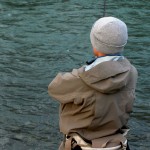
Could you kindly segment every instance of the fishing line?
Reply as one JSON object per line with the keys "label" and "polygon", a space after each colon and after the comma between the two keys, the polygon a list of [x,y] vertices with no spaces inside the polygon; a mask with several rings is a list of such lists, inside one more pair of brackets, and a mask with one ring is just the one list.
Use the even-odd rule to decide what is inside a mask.
{"label": "fishing line", "polygon": [[103,10],[104,8],[103,13],[103,17],[105,17],[106,13],[106,0],[104,0],[104,6]]}

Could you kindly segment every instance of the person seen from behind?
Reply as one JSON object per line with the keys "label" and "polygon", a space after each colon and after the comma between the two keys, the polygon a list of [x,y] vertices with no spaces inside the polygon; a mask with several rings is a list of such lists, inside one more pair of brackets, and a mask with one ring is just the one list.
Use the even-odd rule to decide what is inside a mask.
{"label": "person seen from behind", "polygon": [[135,99],[135,91],[137,79],[138,74],[136,69],[128,60],[123,54],[124,48],[127,43],[128,35],[127,27],[125,23],[119,19],[112,17],[104,17],[97,20],[94,24],[91,30],[90,37],[94,55],[95,57],[92,61],[88,61],[87,64],[78,69],[73,69],[72,72],[58,73],[58,74],[49,85],[48,89],[49,95],[55,99],[60,102],[60,121],[59,119],[60,130],[64,135],[64,139],[60,145],[59,150],[129,150],[128,142],[126,136],[129,129],[127,126],[128,121],[133,108],[133,103]]}

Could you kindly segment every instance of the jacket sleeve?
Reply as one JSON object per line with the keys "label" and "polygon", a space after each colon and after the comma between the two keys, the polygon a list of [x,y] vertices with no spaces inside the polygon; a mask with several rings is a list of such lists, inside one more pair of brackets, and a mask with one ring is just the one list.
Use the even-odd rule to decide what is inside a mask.
{"label": "jacket sleeve", "polygon": [[59,73],[53,80],[49,85],[48,88],[48,92],[50,96],[51,96],[55,99],[64,104],[67,103],[73,102],[77,103],[77,104],[81,102],[81,99],[79,97],[81,90],[82,86],[82,82],[80,78],[77,74],[78,73],[72,73],[78,71],[73,71],[73,72],[70,73]]}

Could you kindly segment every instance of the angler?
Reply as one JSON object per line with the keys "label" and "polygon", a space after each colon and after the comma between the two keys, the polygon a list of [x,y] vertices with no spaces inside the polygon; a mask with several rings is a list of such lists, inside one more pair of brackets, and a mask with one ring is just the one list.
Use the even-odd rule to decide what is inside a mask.
{"label": "angler", "polygon": [[64,135],[64,139],[61,144],[58,150],[129,150],[128,142],[126,136],[129,130],[127,126],[128,121],[132,110],[133,104],[135,97],[135,91],[137,79],[138,74],[136,68],[129,62],[127,58],[123,56],[124,47],[127,43],[128,35],[127,28],[126,24],[122,21],[114,17],[105,17],[106,10],[106,0],[104,2],[104,12],[103,17],[97,20],[94,24],[91,30],[90,37],[93,50],[94,57],[91,61],[87,61],[87,65],[83,65],[80,69],[73,69],[72,72],[60,73],[57,75],[49,85],[48,89],[49,95],[60,102],[60,130]]}
{"label": "angler", "polygon": [[50,97],[51,96],[60,102],[60,131],[65,135],[64,140],[60,146],[59,150],[129,150],[127,143],[126,135],[129,130],[127,124],[132,108],[135,97],[135,91],[137,79],[137,73],[136,69],[122,54],[128,38],[127,28],[126,24],[122,21],[116,18],[112,17],[104,17],[97,20],[94,24],[91,30],[90,37],[93,48],[93,54],[95,55],[95,59],[87,64],[78,69],[73,69],[73,72],[59,73],[49,85],[48,89]]}

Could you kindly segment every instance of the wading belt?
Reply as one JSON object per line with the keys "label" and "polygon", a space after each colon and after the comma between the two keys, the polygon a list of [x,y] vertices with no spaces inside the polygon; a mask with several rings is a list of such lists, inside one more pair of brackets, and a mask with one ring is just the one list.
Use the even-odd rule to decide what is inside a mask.
{"label": "wading belt", "polygon": [[[125,139],[124,143],[121,143],[120,140],[121,136],[119,136],[117,137],[119,138],[114,141],[112,141],[117,143],[119,144],[108,148],[99,148],[99,145],[103,144],[104,147],[105,145],[105,141],[107,140],[103,139],[102,138],[102,142],[101,139],[97,139],[91,142],[92,141],[86,140],[86,141],[77,134],[71,134],[73,135],[65,136],[64,139],[64,150],[128,150],[127,144],[127,140],[125,138],[124,141]],[[95,148],[92,147],[94,146]]]}

